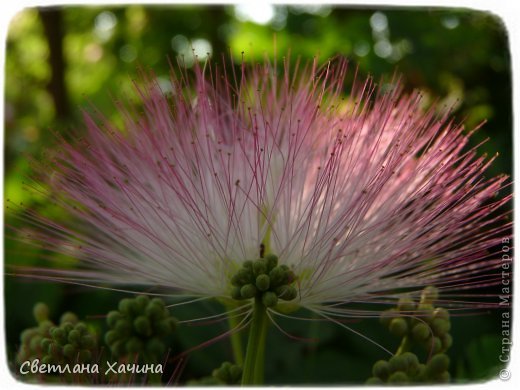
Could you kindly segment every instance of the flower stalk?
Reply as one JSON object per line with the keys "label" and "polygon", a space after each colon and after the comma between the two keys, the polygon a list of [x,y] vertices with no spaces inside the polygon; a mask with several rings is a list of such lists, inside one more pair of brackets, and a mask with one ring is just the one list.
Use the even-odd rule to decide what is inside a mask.
{"label": "flower stalk", "polygon": [[242,378],[242,386],[247,385],[259,385],[263,384],[264,377],[265,347],[268,325],[267,307],[262,302],[261,297],[256,297],[254,302],[253,315],[250,327]]}

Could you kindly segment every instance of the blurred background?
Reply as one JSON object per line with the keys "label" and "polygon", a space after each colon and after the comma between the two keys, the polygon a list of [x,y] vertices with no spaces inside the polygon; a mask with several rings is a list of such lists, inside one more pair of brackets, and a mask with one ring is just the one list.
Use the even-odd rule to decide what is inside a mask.
{"label": "blurred background", "polygon": [[[5,105],[5,199],[40,209],[48,207],[48,199],[36,199],[23,188],[22,182],[30,172],[27,155],[41,158],[43,151],[54,144],[52,130],[64,134],[81,128],[81,109],[92,103],[109,117],[117,119],[114,98],[131,89],[138,65],[152,68],[162,83],[168,83],[169,59],[182,58],[188,68],[196,61],[192,49],[202,60],[209,52],[214,58],[228,52],[239,61],[243,50],[250,61],[273,55],[275,45],[279,57],[289,52],[306,60],[316,56],[323,61],[335,55],[346,56],[362,76],[389,77],[396,71],[401,75],[406,90],[421,89],[427,102],[435,99],[454,107],[454,116],[470,129],[487,119],[487,123],[472,139],[474,145],[489,137],[489,141],[480,148],[481,153],[501,153],[486,174],[493,176],[501,173],[512,174],[512,118],[510,61],[507,34],[499,19],[487,13],[449,9],[367,9],[309,5],[295,6],[247,5],[158,7],[133,5],[119,8],[78,7],[27,9],[12,18],[7,39]],[[270,344],[284,347],[269,349],[266,373],[269,383],[361,383],[369,377],[372,365],[376,360],[387,358],[384,351],[342,328],[324,322],[302,323],[284,320],[281,324],[287,332],[301,338],[319,338],[313,342],[293,340],[274,329],[270,330]],[[82,318],[90,318],[101,330],[105,321],[93,318],[114,308],[123,294],[19,279],[7,276],[5,282],[6,335],[10,361],[18,347],[20,331],[35,324],[30,310],[37,301],[47,302],[55,319],[65,310],[72,310]],[[485,313],[470,317],[453,318],[452,376],[459,382],[473,381],[495,376],[500,368],[501,333],[499,313]],[[224,360],[232,358],[228,340],[223,341],[191,354],[180,382],[207,375]],[[12,239],[12,233],[6,233],[6,265],[49,265],[44,259],[48,255]],[[226,322],[204,326],[182,326],[173,347],[178,353],[225,331]],[[352,321],[351,326],[393,351],[398,344],[376,320]],[[219,309],[209,304],[176,309],[174,314],[180,318],[203,316]],[[22,227],[13,210],[6,210],[6,225]]]}

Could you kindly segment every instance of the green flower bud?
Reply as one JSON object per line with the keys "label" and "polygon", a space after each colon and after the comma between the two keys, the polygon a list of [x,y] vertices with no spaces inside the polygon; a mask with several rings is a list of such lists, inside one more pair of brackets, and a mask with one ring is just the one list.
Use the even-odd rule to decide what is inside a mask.
{"label": "green flower bud", "polygon": [[[87,327],[84,323],[80,322],[74,326],[74,329],[80,332],[80,334],[83,334],[87,332]],[[67,325],[66,323],[65,326]]]}
{"label": "green flower bud", "polygon": [[441,373],[435,378],[439,383],[449,383],[451,380],[451,376],[449,372],[447,371],[445,371]]}
{"label": "green flower bud", "polygon": [[145,310],[145,312],[146,316],[153,320],[156,320],[162,318],[164,310],[164,305],[163,305],[156,303],[152,300],[147,306]]}
{"label": "green flower bud", "polygon": [[278,258],[276,255],[270,254],[265,257],[265,258],[267,265],[267,271],[271,271],[272,269],[278,265]]}
{"label": "green flower bud", "polygon": [[433,355],[429,362],[427,363],[426,368],[426,374],[431,378],[435,377],[443,372],[448,370],[450,361],[448,356],[442,353]]}
{"label": "green flower bud", "polygon": [[78,344],[81,337],[80,333],[79,331],[74,329],[75,330],[71,330],[68,334],[68,339],[69,343],[76,345]]}
{"label": "green flower bud", "polygon": [[434,311],[434,318],[445,319],[443,320],[449,321],[450,317],[449,313],[446,309],[442,308],[436,308]]}
{"label": "green flower bud", "polygon": [[388,379],[388,383],[391,384],[405,384],[409,382],[409,378],[408,377],[405,373],[401,371],[397,371],[390,375],[390,377]]}
{"label": "green flower bud", "polygon": [[56,362],[56,361],[53,357],[49,355],[45,355],[42,359],[41,361],[43,364],[47,364],[47,365],[51,364],[55,364]]}
{"label": "green flower bud", "polygon": [[442,345],[442,350],[445,351],[449,349],[452,345],[453,341],[451,334],[447,333],[440,337]]}
{"label": "green flower bud", "polygon": [[407,360],[401,355],[395,355],[390,358],[388,362],[391,373],[392,372],[400,371],[405,372],[407,369]]}
{"label": "green flower bud", "polygon": [[426,324],[422,323],[417,323],[412,329],[412,337],[415,341],[420,342],[427,340],[431,333],[430,329]]}
{"label": "green flower bud", "polygon": [[130,335],[132,331],[132,325],[129,320],[125,319],[121,319],[117,321],[115,326],[114,329],[118,334],[123,335]]}
{"label": "green flower bud", "polygon": [[372,369],[372,374],[373,372],[374,377],[377,377],[384,381],[386,381],[388,378],[390,374],[390,368],[388,362],[384,360],[378,360],[374,365]]}
{"label": "green flower bud", "polygon": [[434,315],[434,309],[432,305],[426,303],[422,303],[418,305],[417,310],[417,316],[428,322],[429,322],[433,319]]}
{"label": "green flower bud", "polygon": [[285,277],[285,275],[286,271],[284,270],[283,266],[275,266],[269,273],[270,280],[271,284],[271,287],[276,287],[282,284]]}
{"label": "green flower bud", "polygon": [[89,349],[90,348],[94,348],[96,343],[95,344],[95,340],[93,336],[89,334],[87,334],[82,337],[80,341],[80,345],[85,348]]}
{"label": "green flower bud", "polygon": [[130,338],[126,343],[126,350],[130,353],[139,353],[143,351],[144,345],[142,341],[138,338],[137,337],[134,337]]}
{"label": "green flower bud", "polygon": [[437,288],[432,286],[428,286],[422,291],[421,298],[421,303],[428,304],[432,304],[437,300],[439,296],[439,292]]}
{"label": "green flower bud", "polygon": [[134,321],[134,328],[137,333],[143,336],[147,337],[151,335],[152,331],[151,323],[150,322],[148,318],[144,316],[138,316]]}
{"label": "green flower bud", "polygon": [[41,322],[40,322],[38,326],[39,331],[42,333],[46,333],[50,331],[50,329],[54,327],[55,325],[49,320],[45,320]]}
{"label": "green flower bud", "polygon": [[119,338],[119,334],[114,330],[109,330],[105,335],[105,341],[107,345],[111,345]]}
{"label": "green flower bud", "polygon": [[270,281],[269,276],[265,274],[260,274],[262,275],[257,276],[255,284],[259,291],[265,291],[269,289]]}
{"label": "green flower bud", "polygon": [[242,298],[247,299],[252,298],[256,295],[257,291],[256,287],[252,284],[247,284],[241,287],[241,294]]}
{"label": "green flower bud", "polygon": [[48,351],[49,346],[52,342],[53,341],[49,338],[43,338],[40,343],[40,346],[41,350],[46,351]]}
{"label": "green flower bud", "polygon": [[78,322],[78,318],[75,313],[69,312],[65,312],[60,318],[60,324],[71,323],[71,324],[75,324]]}
{"label": "green flower bud", "polygon": [[381,385],[385,383],[379,378],[375,377],[372,377],[368,379],[367,380],[365,383],[367,385],[372,385],[376,386],[377,385]]}
{"label": "green flower bud", "polygon": [[242,376],[243,371],[242,368],[236,365],[232,365],[229,369],[230,379],[231,384],[235,384],[240,383]]}
{"label": "green flower bud", "polygon": [[153,324],[154,329],[156,334],[163,336],[170,334],[174,329],[170,320],[167,318]]}
{"label": "green flower bud", "polygon": [[395,318],[390,321],[389,328],[390,333],[398,337],[404,337],[408,331],[408,326],[407,321],[403,318]]}
{"label": "green flower bud", "polygon": [[408,314],[412,312],[416,309],[416,305],[414,301],[408,296],[404,296],[399,299],[398,304],[398,310],[405,313],[409,313]]}
{"label": "green flower bud", "polygon": [[122,316],[120,312],[116,311],[110,311],[107,316],[107,323],[109,327],[114,327],[117,321],[122,318]]}
{"label": "green flower bud", "polygon": [[60,327],[65,333],[66,334],[67,334],[75,328],[73,324],[69,322],[66,322],[62,324],[61,323]]}
{"label": "green flower bud", "polygon": [[431,323],[431,326],[434,333],[439,336],[443,335],[447,333],[448,333],[451,328],[451,323],[448,321],[444,319],[440,318],[434,318]]}
{"label": "green flower bud", "polygon": [[132,315],[133,311],[134,305],[135,304],[133,300],[129,298],[124,298],[119,301],[119,303],[118,308],[121,313],[128,315]]}
{"label": "green flower bud", "polygon": [[278,301],[277,295],[273,292],[271,291],[267,291],[262,294],[262,303],[267,307],[275,307]]}
{"label": "green flower bud", "polygon": [[254,275],[259,276],[257,275],[265,274],[267,271],[267,262],[262,259],[257,259],[253,264],[253,269]]}
{"label": "green flower bud", "polygon": [[38,323],[39,323],[45,320],[48,320],[49,314],[49,309],[47,305],[41,302],[38,303],[33,306],[33,313],[34,317]]}
{"label": "green flower bud", "polygon": [[252,270],[244,268],[240,268],[236,275],[237,275],[240,284],[238,285],[242,285],[250,283],[254,280],[253,278],[253,274]]}
{"label": "green flower bud", "polygon": [[297,296],[297,290],[292,286],[286,285],[282,285],[275,290],[276,293],[279,298],[286,301],[290,301],[296,298]]}
{"label": "green flower bud", "polygon": [[149,297],[145,295],[140,295],[135,298],[135,302],[136,302],[140,313],[144,312],[145,309],[150,301]]}
{"label": "green flower bud", "polygon": [[74,345],[70,344],[66,344],[63,348],[63,355],[68,358],[71,359],[76,359],[77,349]]}
{"label": "green flower bud", "polygon": [[231,291],[231,297],[236,300],[240,300],[243,299],[241,295],[241,288],[236,286],[234,286]]}
{"label": "green flower bud", "polygon": [[66,341],[66,336],[64,330],[58,327],[55,327],[51,329],[50,333],[53,339],[61,344],[65,343]]}
{"label": "green flower bud", "polygon": [[402,358],[405,362],[406,369],[406,373],[410,376],[414,376],[418,373],[419,369],[419,361],[416,355],[410,352],[404,352],[401,356],[402,356]]}
{"label": "green flower bud", "polygon": [[242,267],[249,270],[250,271],[254,270],[253,269],[253,261],[249,260],[247,260],[243,262]]}

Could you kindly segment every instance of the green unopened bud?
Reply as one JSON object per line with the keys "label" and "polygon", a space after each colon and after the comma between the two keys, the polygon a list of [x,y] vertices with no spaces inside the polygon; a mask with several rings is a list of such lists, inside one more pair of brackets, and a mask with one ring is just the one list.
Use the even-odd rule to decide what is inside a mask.
{"label": "green unopened bud", "polygon": [[89,349],[94,347],[96,343],[94,338],[92,335],[88,334],[83,336],[82,337],[80,340],[80,345],[85,348]]}
{"label": "green unopened bud", "polygon": [[139,312],[143,313],[147,306],[150,301],[150,299],[148,296],[144,295],[140,295],[135,298],[135,301],[138,307],[139,311]]}
{"label": "green unopened bud", "polygon": [[271,291],[267,291],[262,294],[262,303],[267,307],[275,307],[278,301],[277,295],[273,292]]}
{"label": "green unopened bud", "polygon": [[242,368],[236,365],[232,365],[229,369],[230,379],[230,383],[232,384],[236,384],[240,382],[241,380],[243,371]]}
{"label": "green unopened bud", "polygon": [[367,385],[374,385],[372,386],[381,385],[385,383],[379,378],[377,377],[371,377],[364,383]]}
{"label": "green unopened bud", "polygon": [[157,297],[152,299],[151,300],[149,304],[154,305],[160,308],[161,308],[161,310],[165,308],[165,304],[163,300],[160,298]]}
{"label": "green unopened bud", "polygon": [[164,305],[159,304],[152,301],[146,306],[145,312],[146,316],[153,320],[155,320],[159,319],[163,316],[164,306]]}
{"label": "green unopened bud", "polygon": [[151,335],[152,331],[152,329],[150,321],[146,316],[138,316],[134,321],[134,330],[139,334],[147,337]]}
{"label": "green unopened bud", "polygon": [[77,345],[79,342],[81,336],[79,331],[74,329],[68,333],[68,339],[69,343]]}
{"label": "green unopened bud", "polygon": [[169,334],[174,330],[174,326],[171,320],[167,318],[166,318],[162,320],[153,324],[154,329],[157,334],[161,336],[164,336]]}
{"label": "green unopened bud", "polygon": [[449,321],[450,317],[449,313],[446,309],[442,308],[436,308],[434,311],[434,318],[445,319],[443,320]]}
{"label": "green unopened bud", "polygon": [[267,264],[267,271],[271,271],[272,269],[278,265],[278,258],[276,255],[270,254],[268,255],[267,255],[265,259]]}
{"label": "green unopened bud", "polygon": [[402,354],[402,358],[405,362],[406,370],[405,372],[410,376],[414,376],[418,373],[419,369],[419,361],[416,355],[410,352],[405,352]]}
{"label": "green unopened bud", "polygon": [[27,329],[23,331],[22,332],[20,336],[20,337],[22,344],[25,344],[29,342],[30,340],[37,332],[35,329]]}
{"label": "green unopened bud", "polygon": [[255,284],[259,291],[264,291],[268,290],[270,285],[270,281],[269,276],[265,274],[260,274],[262,275],[257,276]]}
{"label": "green unopened bud", "polygon": [[48,351],[49,346],[52,342],[52,340],[48,338],[43,338],[40,343],[40,346],[41,350],[46,351]]}
{"label": "green unopened bud", "polygon": [[122,318],[120,312],[116,311],[110,311],[107,316],[107,323],[109,326],[110,327],[114,327],[117,321]]}
{"label": "green unopened bud", "polygon": [[65,333],[62,328],[57,327],[55,327],[51,329],[50,333],[53,339],[61,344],[65,343],[66,341],[66,337]]}
{"label": "green unopened bud", "polygon": [[408,331],[408,326],[407,321],[403,318],[395,318],[390,321],[389,328],[390,333],[391,333],[395,336],[400,337],[404,337]]}
{"label": "green unopened bud", "polygon": [[282,266],[275,266],[269,273],[270,280],[271,284],[272,287],[276,287],[282,284],[283,281],[285,276],[285,272],[286,272]]}
{"label": "green unopened bud", "polygon": [[422,303],[418,305],[417,310],[417,316],[428,322],[430,322],[434,317],[434,309],[432,305],[428,303]]}
{"label": "green unopened bud", "polygon": [[409,379],[407,375],[403,372],[401,371],[397,371],[390,375],[390,377],[388,379],[388,383],[391,384],[404,384],[408,383]]}
{"label": "green unopened bud", "polygon": [[447,370],[448,370],[450,361],[448,356],[442,353],[433,355],[429,362],[427,363],[426,368],[426,374],[432,378],[438,375]]}
{"label": "green unopened bud", "polygon": [[422,323],[417,323],[412,329],[412,336],[415,341],[420,342],[427,340],[431,333],[430,329],[426,324]]}
{"label": "green unopened bud", "polygon": [[71,324],[75,324],[78,322],[78,318],[77,315],[71,312],[65,312],[60,318],[60,324],[71,323]]}
{"label": "green unopened bud", "polygon": [[442,349],[442,343],[440,338],[438,337],[429,337],[423,344],[426,350],[430,351],[431,353],[435,354],[441,351]]}
{"label": "green unopened bud", "polygon": [[428,304],[432,304],[437,300],[439,296],[439,292],[437,288],[432,286],[428,286],[422,291],[421,298],[421,303]]}
{"label": "green unopened bud", "polygon": [[254,275],[259,276],[257,275],[265,274],[267,271],[267,262],[263,259],[259,259],[253,262],[253,267]]}
{"label": "green unopened bud", "polygon": [[399,299],[398,304],[398,310],[402,312],[407,313],[413,312],[416,308],[416,305],[414,301],[408,296],[404,296]]}
{"label": "green unopened bud", "polygon": [[247,284],[241,287],[241,294],[242,298],[247,299],[252,298],[256,295],[257,291],[256,287],[252,284]]}
{"label": "green unopened bud", "polygon": [[445,351],[449,349],[452,345],[453,341],[451,334],[447,333],[440,337],[442,345],[442,350]]}
{"label": "green unopened bud", "polygon": [[116,324],[114,328],[120,335],[130,335],[132,330],[132,325],[129,320],[125,319],[121,319],[116,322]]}
{"label": "green unopened bud", "polygon": [[63,348],[63,355],[68,358],[71,359],[75,359],[77,352],[77,350],[75,346],[71,344],[66,344]]}
{"label": "green unopened bud", "polygon": [[30,341],[29,346],[30,350],[34,352],[38,352],[40,350],[41,342],[44,339],[39,335],[35,335]]}
{"label": "green unopened bud", "polygon": [[441,373],[435,378],[438,383],[449,383],[451,380],[451,376],[449,372],[450,371],[445,371]]}
{"label": "green unopened bud", "polygon": [[243,262],[242,267],[251,271],[253,270],[253,261],[249,260],[247,260]]}
{"label": "green unopened bud", "polygon": [[374,376],[379,378],[385,382],[388,378],[390,374],[390,368],[388,362],[384,360],[378,360],[374,365],[372,369],[372,372]]}
{"label": "green unopened bud", "polygon": [[87,332],[87,327],[84,323],[80,322],[74,326],[74,329],[80,332],[80,334],[83,334]]}
{"label": "green unopened bud", "polygon": [[119,302],[118,308],[121,313],[128,315],[132,315],[133,310],[134,302],[132,299],[128,298],[123,298],[125,299],[121,299]]}
{"label": "green unopened bud", "polygon": [[431,323],[431,325],[432,329],[437,336],[441,336],[449,332],[451,328],[451,323],[448,321],[444,319],[440,318],[434,318]]}
{"label": "green unopened bud", "polygon": [[33,313],[34,317],[38,323],[39,323],[49,318],[49,309],[47,305],[41,302],[38,303],[33,306]]}
{"label": "green unopened bud", "polygon": [[283,285],[279,287],[278,287],[275,292],[279,298],[286,301],[290,301],[296,298],[297,296],[297,289],[292,286],[287,285]]}
{"label": "green unopened bud", "polygon": [[105,341],[107,345],[111,345],[119,338],[119,334],[114,330],[109,330],[105,335]]}
{"label": "green unopened bud", "polygon": [[231,292],[231,297],[236,300],[240,300],[243,299],[241,295],[241,288],[236,286],[233,286]]}
{"label": "green unopened bud", "polygon": [[50,355],[44,355],[46,356],[42,357],[42,361],[40,361],[44,364],[50,365],[51,364],[55,364],[56,362],[56,360]]}
{"label": "green unopened bud", "polygon": [[142,341],[138,338],[136,337],[132,337],[131,339],[126,342],[126,350],[130,353],[139,353],[143,351],[144,345]]}
{"label": "green unopened bud", "polygon": [[49,320],[45,320],[41,322],[40,322],[38,326],[39,331],[45,334],[49,332],[51,328],[53,328],[55,325]]}
{"label": "green unopened bud", "polygon": [[254,281],[254,276],[252,270],[251,270],[247,268],[241,268],[236,274],[238,278],[240,285],[251,283]]}
{"label": "green unopened bud", "polygon": [[392,372],[400,371],[405,372],[407,368],[407,360],[401,355],[395,355],[390,358],[388,362],[391,373]]}
{"label": "green unopened bud", "polygon": [[122,340],[117,340],[110,346],[112,352],[115,356],[120,357],[126,354],[126,343]]}

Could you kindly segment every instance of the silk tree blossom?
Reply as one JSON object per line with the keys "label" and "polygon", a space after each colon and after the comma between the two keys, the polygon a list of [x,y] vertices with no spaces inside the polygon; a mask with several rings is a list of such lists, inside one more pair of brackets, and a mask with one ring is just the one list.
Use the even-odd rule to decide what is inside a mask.
{"label": "silk tree blossom", "polygon": [[[318,68],[317,63],[290,67],[287,60],[282,67],[271,64],[222,68],[210,62],[190,75],[172,76],[171,93],[163,93],[154,77],[143,75],[143,83],[136,88],[143,106],[141,115],[129,108],[119,107],[125,125],[118,127],[98,112],[85,114],[86,134],[71,143],[62,139],[48,166],[40,166],[36,190],[50,194],[71,218],[59,223],[26,209],[24,218],[38,227],[29,238],[50,250],[67,253],[80,260],[78,270],[45,270],[46,277],[80,283],[156,287],[177,296],[229,298],[233,287],[230,280],[245,262],[272,253],[294,273],[297,296],[291,303],[325,315],[373,316],[372,311],[349,308],[349,304],[389,302],[403,292],[417,292],[427,285],[436,285],[454,306],[464,290],[497,284],[499,257],[493,250],[509,227],[497,210],[510,198],[495,198],[507,177],[483,178],[493,158],[479,157],[476,148],[468,148],[469,135],[445,113],[439,114],[435,107],[423,111],[420,93],[404,94],[398,83],[384,92],[371,81],[355,82],[347,95],[345,89],[346,62],[339,60]],[[460,298],[460,306],[467,305],[467,298]]]}

